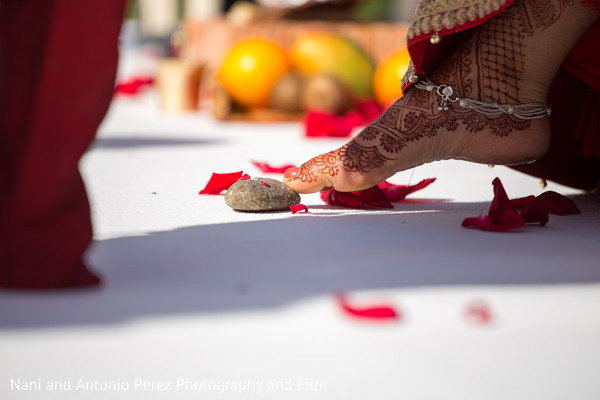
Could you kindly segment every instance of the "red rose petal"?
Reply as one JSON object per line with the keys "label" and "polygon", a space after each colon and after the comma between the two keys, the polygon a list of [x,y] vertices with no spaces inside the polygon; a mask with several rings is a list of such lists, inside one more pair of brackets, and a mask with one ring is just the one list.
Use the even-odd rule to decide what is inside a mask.
{"label": "red rose petal", "polygon": [[370,207],[381,208],[395,208],[390,202],[383,191],[377,186],[372,187],[358,192],[353,192],[364,202]]}
{"label": "red rose petal", "polygon": [[223,174],[219,173],[213,173],[209,181],[205,187],[198,194],[206,194],[217,195],[228,189],[234,183],[244,176],[243,171],[228,173]]}
{"label": "red rose petal", "polygon": [[115,93],[123,94],[128,95],[134,95],[140,92],[140,90],[144,87],[152,85],[154,82],[154,78],[133,78],[129,80],[121,82],[115,86]]}
{"label": "red rose petal", "polygon": [[482,230],[488,231],[501,232],[520,227],[525,224],[525,219],[515,210],[510,206],[510,202],[502,184],[498,178],[495,178],[492,183],[494,187],[494,197],[487,215],[481,213],[476,219],[468,218],[463,220],[462,227],[476,227]]}
{"label": "red rose petal", "polygon": [[383,110],[375,101],[363,101],[356,104],[355,109],[341,116],[324,113],[312,110],[308,110],[304,123],[305,125],[305,135],[309,137],[345,137],[350,136],[354,128],[366,125],[375,119]]}
{"label": "red rose petal", "polygon": [[479,218],[473,217],[469,217],[464,219],[461,225],[464,227],[477,227],[477,219]]}
{"label": "red rose petal", "polygon": [[325,203],[329,205],[345,207],[350,208],[369,208],[357,195],[351,192],[339,192],[334,189],[330,189],[320,193],[321,198]]}
{"label": "red rose petal", "polygon": [[546,206],[548,212],[557,215],[578,214],[581,212],[574,202],[570,199],[554,191],[548,191],[536,197],[532,195],[523,198],[511,200],[510,201],[511,206],[516,209],[525,209],[528,207],[532,207],[532,203],[537,201],[538,203],[543,202]]}
{"label": "red rose petal", "polygon": [[582,212],[580,210],[572,200],[556,192],[552,191],[547,191],[537,197],[543,200],[547,204],[549,212],[561,216],[569,214],[578,214]]}
{"label": "red rose petal", "polygon": [[393,306],[384,304],[365,307],[359,307],[351,305],[348,303],[344,295],[338,293],[337,297],[339,305],[346,313],[357,318],[374,319],[400,319],[400,314]]}
{"label": "red rose petal", "polygon": [[491,221],[490,217],[485,214],[481,214],[475,218],[472,217],[464,219],[461,225],[468,228],[477,228],[485,231],[498,232],[502,232],[510,230],[523,225],[524,223],[518,214],[516,218],[517,222],[516,224],[497,224]]}
{"label": "red rose petal", "polygon": [[501,216],[494,219],[485,214],[480,214],[476,220],[476,226],[481,230],[497,232],[502,232],[518,228],[524,225],[525,222],[522,216],[512,209],[508,209]]}
{"label": "red rose petal", "polygon": [[363,124],[370,123],[375,119],[383,112],[383,108],[375,101],[371,100],[365,100],[363,101],[359,101],[356,106],[356,110],[362,115],[363,119]]}
{"label": "red rose petal", "polygon": [[549,219],[549,209],[547,203],[543,199],[538,196],[531,202],[522,208],[521,213],[526,223],[538,223],[542,226],[545,226]]}
{"label": "red rose petal", "polygon": [[517,199],[509,200],[500,180],[496,177],[493,182],[494,188],[494,198],[489,210],[488,215],[483,214],[476,218],[467,218],[463,220],[462,227],[476,227],[483,230],[496,231],[503,231],[520,227],[525,223],[539,223],[542,227],[549,221],[549,213],[560,215],[580,213],[579,209],[572,200],[555,192],[551,191],[546,192],[536,197],[532,195]]}
{"label": "red rose petal", "polygon": [[331,189],[327,191],[321,192],[321,199],[327,204],[334,206],[338,206],[350,208],[364,209],[377,208],[394,208],[385,195],[383,191],[376,186],[361,191],[349,192],[340,192],[334,189]]}
{"label": "red rose petal", "polygon": [[283,173],[288,169],[294,167],[294,165],[289,164],[278,167],[274,167],[265,162],[253,161],[251,161],[252,164],[258,168],[261,172],[266,173]]}
{"label": "red rose petal", "polygon": [[422,189],[434,182],[437,178],[428,178],[414,185],[395,185],[385,181],[373,187],[361,191],[347,192],[340,192],[334,189],[321,192],[321,198],[326,204],[350,208],[366,209],[373,208],[395,208],[391,202],[397,202],[402,200],[409,194]]}
{"label": "red rose petal", "polygon": [[504,213],[507,209],[511,209],[509,200],[505,190],[499,178],[496,178],[491,182],[494,187],[494,197],[490,206],[488,213],[488,215],[493,222],[496,222]]}
{"label": "red rose petal", "polygon": [[466,308],[464,316],[466,321],[471,324],[478,325],[487,325],[491,323],[493,319],[493,315],[491,309],[488,304],[480,300],[476,300],[469,303]]}
{"label": "red rose petal", "polygon": [[290,212],[291,210],[292,214],[301,213],[301,212],[308,213],[308,209],[306,205],[299,203],[301,204],[292,205],[290,208]]}
{"label": "red rose petal", "polygon": [[508,208],[504,212],[503,214],[497,217],[493,220],[490,218],[493,223],[496,227],[501,228],[499,231],[519,228],[525,224],[524,218],[516,211],[512,209]]}
{"label": "red rose petal", "polygon": [[397,202],[403,200],[407,195],[424,188],[428,186],[436,180],[436,178],[430,178],[423,180],[417,184],[413,185],[395,185],[388,182],[384,181],[377,185],[384,193],[387,198],[390,202]]}
{"label": "red rose petal", "polygon": [[531,195],[524,197],[510,200],[509,203],[511,208],[518,210],[522,209],[530,204],[534,201],[535,201],[536,197],[532,195]]}
{"label": "red rose petal", "polygon": [[494,187],[494,199],[493,199],[488,212],[489,220],[491,222],[492,226],[486,223],[479,224],[480,229],[494,231],[504,231],[517,228],[523,226],[525,222],[524,218],[519,214],[510,206],[510,202],[503,186],[499,178],[495,178],[492,183]]}
{"label": "red rose petal", "polygon": [[315,111],[309,111],[306,115],[304,124],[305,126],[305,135],[308,137],[346,137],[350,135],[351,131],[347,126],[344,118]]}

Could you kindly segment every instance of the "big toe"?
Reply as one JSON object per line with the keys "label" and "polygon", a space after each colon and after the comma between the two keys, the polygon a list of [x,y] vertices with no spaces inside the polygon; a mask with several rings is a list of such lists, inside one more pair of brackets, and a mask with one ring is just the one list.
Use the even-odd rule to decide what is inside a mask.
{"label": "big toe", "polygon": [[362,173],[357,170],[349,170],[343,166],[342,160],[344,156],[347,145],[337,150],[323,154],[312,159],[301,165],[299,168],[295,167],[288,169],[284,174],[284,183],[293,190],[299,193],[312,193],[332,187],[340,191],[349,191],[365,189],[378,183],[382,180],[374,173]]}
{"label": "big toe", "polygon": [[329,187],[333,187],[332,177],[322,173],[315,168],[313,164],[315,159],[313,159],[298,167],[292,167],[285,171],[283,181],[288,187],[298,193],[312,193],[317,192]]}

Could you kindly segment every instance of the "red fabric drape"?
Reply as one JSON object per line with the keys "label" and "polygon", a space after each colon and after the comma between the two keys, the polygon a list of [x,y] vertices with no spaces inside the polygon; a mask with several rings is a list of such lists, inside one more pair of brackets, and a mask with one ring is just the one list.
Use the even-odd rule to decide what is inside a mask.
{"label": "red fabric drape", "polygon": [[83,264],[82,257],[91,240],[92,232],[89,207],[84,185],[78,171],[78,161],[92,140],[112,98],[116,70],[118,38],[126,0],[69,1],[65,0],[2,0],[0,10],[0,287],[43,288],[67,287],[99,284],[99,279]]}
{"label": "red fabric drape", "polygon": [[590,190],[600,186],[600,53],[596,50],[600,39],[600,20],[598,20],[586,33],[568,55],[552,83],[548,99],[548,106],[554,111],[550,118],[551,130],[551,142],[548,152],[534,163],[514,166],[512,168],[531,175],[581,189]]}

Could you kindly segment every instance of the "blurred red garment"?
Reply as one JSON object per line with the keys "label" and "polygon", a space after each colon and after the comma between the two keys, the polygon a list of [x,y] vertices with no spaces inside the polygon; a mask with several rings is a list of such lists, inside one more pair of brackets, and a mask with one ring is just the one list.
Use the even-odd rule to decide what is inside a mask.
{"label": "blurred red garment", "polygon": [[97,285],[100,279],[88,269],[82,258],[92,238],[92,230],[89,205],[84,185],[78,170],[79,159],[93,140],[112,98],[117,64],[118,37],[124,14],[125,0],[68,1],[64,0],[2,0],[0,10],[0,287],[31,288],[53,288]]}

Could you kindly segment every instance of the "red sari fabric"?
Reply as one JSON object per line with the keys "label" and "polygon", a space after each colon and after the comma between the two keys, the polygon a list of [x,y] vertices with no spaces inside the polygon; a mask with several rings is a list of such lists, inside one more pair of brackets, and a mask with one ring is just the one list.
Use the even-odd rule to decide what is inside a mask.
{"label": "red sari fabric", "polygon": [[[600,185],[600,52],[596,50],[600,39],[600,20],[598,20],[579,41],[565,60],[550,89],[548,105],[552,110],[550,121],[552,134],[550,147],[546,155],[536,162],[512,167],[522,172],[569,186],[582,189],[592,189]],[[484,23],[511,5],[513,0],[497,0],[496,9],[471,21],[455,26],[450,29],[442,28],[436,33],[443,39],[437,44],[432,44],[430,38],[437,32],[434,30],[408,38],[408,46],[413,65],[413,73],[430,75],[441,62],[452,54],[461,38],[459,33]],[[597,12],[600,8],[600,0],[586,0],[581,3]],[[406,90],[411,84],[404,80],[403,89]]]}
{"label": "red sari fabric", "polygon": [[64,0],[2,0],[0,10],[0,287],[33,288],[52,288],[97,285],[100,279],[85,266],[82,258],[92,238],[89,206],[84,185],[78,170],[79,159],[93,139],[111,101],[116,70],[118,37],[124,14],[125,0],[70,1]]}
{"label": "red sari fabric", "polygon": [[551,130],[551,142],[547,154],[532,164],[525,164],[511,167],[517,170],[540,178],[554,181],[572,187],[588,190],[600,187],[600,52],[596,51],[600,40],[600,19],[583,36],[564,61],[551,86],[548,99],[548,105],[553,112],[550,118]]}

